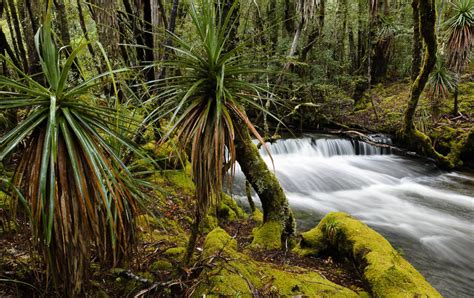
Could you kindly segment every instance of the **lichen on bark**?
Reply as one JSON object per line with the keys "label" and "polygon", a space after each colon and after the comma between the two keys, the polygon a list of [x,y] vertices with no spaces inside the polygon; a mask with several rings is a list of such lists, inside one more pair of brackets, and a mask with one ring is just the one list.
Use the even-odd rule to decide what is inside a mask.
{"label": "lichen on bark", "polygon": [[[281,186],[274,173],[272,173],[259,153],[257,146],[253,143],[248,130],[243,123],[237,123],[238,125],[235,141],[236,158],[246,178],[252,186],[258,195],[262,204],[264,221],[263,225],[260,229],[267,230],[271,228],[278,236],[271,239],[264,239],[258,236],[254,238],[254,244],[264,248],[270,247],[277,248],[281,246],[281,242],[290,236],[294,234],[296,226],[293,214],[289,207],[287,198]],[[279,224],[281,228],[275,229],[275,223]],[[256,232],[256,235],[269,233],[263,233]]]}

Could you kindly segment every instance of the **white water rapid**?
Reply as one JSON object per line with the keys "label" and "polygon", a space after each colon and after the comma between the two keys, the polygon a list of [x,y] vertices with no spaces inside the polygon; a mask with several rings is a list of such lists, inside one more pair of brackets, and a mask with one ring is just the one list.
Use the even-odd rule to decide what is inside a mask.
{"label": "white water rapid", "polygon": [[[267,153],[262,148],[261,152],[270,167],[274,166],[276,174],[287,194],[291,206],[297,217],[299,230],[306,230],[315,226],[323,215],[332,211],[344,211],[363,221],[386,237],[445,297],[472,297],[474,285],[474,179],[473,173],[441,172],[428,162],[390,154],[387,150],[359,142],[322,135],[314,135],[296,139],[281,140],[269,146],[274,162],[273,166]],[[233,193],[244,202],[243,174],[237,172]]]}

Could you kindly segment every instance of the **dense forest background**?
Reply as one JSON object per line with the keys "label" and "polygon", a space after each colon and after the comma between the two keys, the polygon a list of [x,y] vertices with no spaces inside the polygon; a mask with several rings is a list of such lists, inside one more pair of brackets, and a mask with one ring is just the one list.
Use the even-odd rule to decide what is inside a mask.
{"label": "dense forest background", "polygon": [[[265,61],[267,68],[274,70],[264,78],[291,109],[274,111],[277,118],[296,125],[301,120],[316,127],[320,122],[345,119],[349,115],[371,106],[376,117],[364,126],[395,131],[389,120],[398,118],[392,111],[387,111],[376,86],[381,83],[395,88],[394,82],[401,88],[408,84],[412,69],[413,22],[411,1],[276,1],[243,1],[239,4],[233,43],[242,42],[240,52],[252,53],[257,61]],[[195,33],[189,24],[188,3],[183,1],[103,1],[54,1],[54,29],[58,46],[68,46],[63,52],[72,51],[84,40],[100,41],[113,67],[126,67],[133,71],[121,76],[119,82],[135,86],[132,90],[120,89],[121,100],[136,108],[154,93],[144,83],[166,77],[166,69],[159,66],[173,54],[166,46],[173,43],[166,31],[189,39]],[[431,99],[421,106],[417,120],[420,127],[428,127],[450,109],[456,117],[460,107],[454,103],[459,96],[459,84],[469,79],[470,50],[472,46],[471,1],[437,1],[436,33],[439,46],[438,61],[427,96]],[[2,21],[0,36],[2,41],[1,52],[23,71],[32,74],[38,72],[39,63],[34,43],[34,35],[41,24],[41,16],[45,9],[43,1],[5,1],[1,3]],[[79,54],[76,75],[79,79],[105,71],[101,49],[93,42],[88,45],[88,50]],[[466,14],[465,29],[456,29],[455,18]],[[461,101],[463,116],[472,106],[471,102]],[[400,88],[389,95],[399,95]],[[8,72],[3,61],[3,73]],[[390,118],[381,120],[388,112]],[[373,87],[375,92],[364,93]],[[459,34],[454,30],[466,30]],[[143,111],[149,107],[139,106]]]}

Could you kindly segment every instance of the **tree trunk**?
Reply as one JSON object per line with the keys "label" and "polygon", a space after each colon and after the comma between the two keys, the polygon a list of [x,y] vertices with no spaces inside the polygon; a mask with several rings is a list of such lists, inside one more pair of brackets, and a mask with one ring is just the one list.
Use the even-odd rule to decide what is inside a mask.
{"label": "tree trunk", "polygon": [[415,81],[419,73],[421,65],[422,54],[422,44],[420,28],[419,23],[419,0],[412,0],[413,18],[413,35],[412,58],[412,62],[411,77],[412,81]]}
{"label": "tree trunk", "polygon": [[96,24],[98,36],[100,41],[106,50],[110,60],[114,63],[116,63],[119,56],[119,33],[117,13],[117,0],[94,0],[90,2],[94,5],[91,11],[93,12],[92,15]]}
{"label": "tree trunk", "polygon": [[362,70],[366,69],[366,61],[367,61],[366,57],[368,40],[367,35],[367,24],[364,16],[366,16],[368,10],[367,6],[367,2],[364,0],[358,0],[358,22],[357,45],[357,67],[358,72]]}
{"label": "tree trunk", "polygon": [[414,6],[414,14],[418,13],[419,17],[415,25],[419,27],[419,31],[425,44],[423,64],[416,78],[412,84],[409,102],[404,117],[403,129],[401,134],[402,140],[406,146],[411,150],[423,153],[428,156],[433,158],[440,167],[447,168],[453,168],[460,154],[454,154],[449,158],[438,153],[434,148],[429,137],[416,129],[414,123],[414,117],[420,96],[427,82],[430,73],[434,67],[436,62],[437,44],[435,29],[436,17],[435,0],[428,0],[422,1],[418,0],[418,4]]}
{"label": "tree trunk", "polygon": [[[82,31],[85,39],[88,43],[90,40],[88,33],[88,32],[84,18],[83,12],[81,4],[81,0],[77,0],[77,7],[80,25]],[[95,57],[95,53],[93,48],[91,44],[89,42],[87,45],[89,52],[93,58]]]}
{"label": "tree trunk", "polygon": [[71,43],[71,39],[69,31],[69,26],[67,21],[67,17],[66,8],[64,2],[64,0],[54,0],[54,4],[57,10],[59,28],[60,32],[60,34],[63,46],[69,46]]}
{"label": "tree trunk", "polygon": [[457,85],[454,91],[454,102],[453,111],[453,115],[458,115],[459,111],[458,103],[458,99],[459,91]]}
{"label": "tree trunk", "polygon": [[37,74],[41,72],[41,68],[39,62],[39,58],[34,41],[34,36],[37,31],[39,27],[39,21],[42,15],[43,15],[44,7],[41,7],[41,3],[37,0],[31,1],[25,1],[24,11],[26,14],[23,19],[25,39],[28,53],[28,60],[29,64],[28,73],[31,74]]}
{"label": "tree trunk", "polygon": [[325,0],[322,0],[319,5],[318,24],[309,35],[307,44],[305,46],[302,50],[301,59],[302,61],[306,61],[307,55],[309,53],[316,43],[323,35],[325,16]]}
{"label": "tree trunk", "polygon": [[284,14],[285,12],[285,18],[284,23],[287,34],[289,35],[293,33],[295,29],[295,19],[294,21],[295,15],[295,6],[292,0],[285,0],[285,9]]}
{"label": "tree trunk", "polygon": [[[20,24],[17,11],[15,4],[13,0],[10,0],[6,2],[10,13],[10,17],[12,22],[12,26],[14,30],[15,31],[11,31],[11,33],[12,39],[16,46],[17,50],[19,54],[19,61],[20,59],[23,66],[23,69],[26,73],[28,70],[28,61],[26,55],[26,51],[23,42],[23,36],[22,36]],[[13,39],[13,36],[14,32],[16,37],[17,38]],[[7,13],[8,15],[8,10]]]}
{"label": "tree trunk", "polygon": [[334,27],[334,38],[336,43],[334,51],[334,56],[335,60],[340,62],[344,62],[345,57],[345,45],[348,9],[347,8],[347,0],[338,0],[337,2],[336,15]]}
{"label": "tree trunk", "polygon": [[292,211],[289,207],[287,198],[275,175],[270,171],[262,157],[260,155],[256,145],[253,143],[247,128],[241,121],[237,121],[235,142],[236,158],[247,180],[252,186],[258,195],[262,204],[264,216],[264,222],[262,227],[256,232],[252,245],[267,248],[281,248],[283,243],[287,238],[295,233],[295,222]]}
{"label": "tree trunk", "polygon": [[275,0],[269,0],[268,9],[268,14],[267,12],[269,24],[268,25],[270,26],[270,30],[269,35],[270,33],[271,49],[271,55],[274,55],[276,52],[278,41],[278,22],[276,22],[277,18],[277,1]]}

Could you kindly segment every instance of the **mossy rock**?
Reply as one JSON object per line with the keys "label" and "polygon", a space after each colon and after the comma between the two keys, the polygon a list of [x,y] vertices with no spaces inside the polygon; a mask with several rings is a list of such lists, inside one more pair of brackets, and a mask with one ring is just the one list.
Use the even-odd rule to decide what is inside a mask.
{"label": "mossy rock", "polygon": [[200,279],[202,282],[196,289],[192,297],[200,297],[204,296],[217,297],[222,296],[231,297],[272,296],[295,296],[320,297],[357,297],[356,293],[351,290],[335,284],[329,281],[317,273],[299,267],[279,266],[255,261],[244,254],[237,252],[237,242],[222,229],[218,228],[209,233],[205,241],[203,257],[211,257],[219,254],[222,258],[215,258],[215,262],[201,273]]}
{"label": "mossy rock", "polygon": [[241,219],[245,219],[246,215],[244,211],[231,196],[227,194],[222,194],[218,210],[217,209],[218,214],[217,214],[219,219],[221,219],[229,221],[233,221]]}
{"label": "mossy rock", "polygon": [[422,275],[395,250],[385,238],[360,221],[355,219],[344,213],[330,213],[321,220],[317,227],[301,235],[300,246],[293,251],[305,255],[317,255],[328,249],[335,249],[339,253],[355,261],[357,266],[363,271],[363,278],[367,281],[374,297],[442,297],[439,293],[428,283]]}

